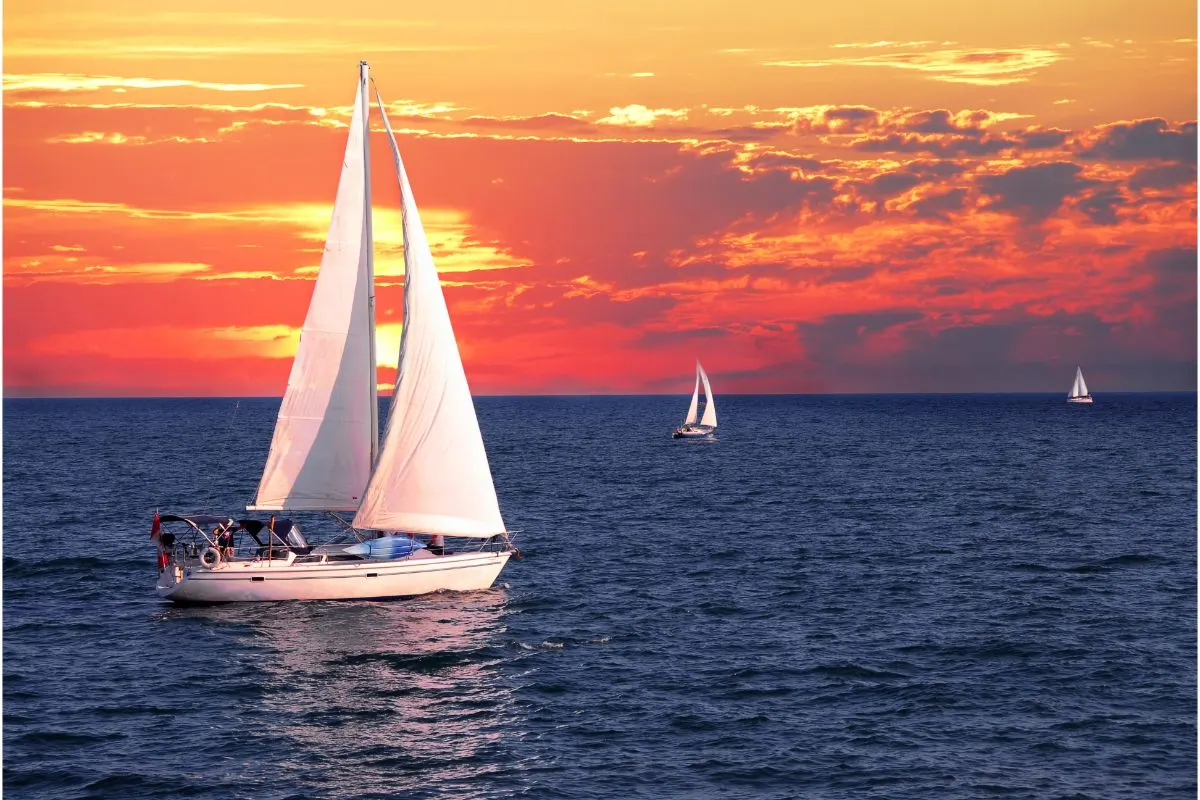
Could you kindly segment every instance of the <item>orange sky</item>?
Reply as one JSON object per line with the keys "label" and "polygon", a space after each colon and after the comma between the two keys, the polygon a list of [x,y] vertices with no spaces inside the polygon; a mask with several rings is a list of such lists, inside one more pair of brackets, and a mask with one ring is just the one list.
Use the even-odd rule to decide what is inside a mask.
{"label": "orange sky", "polygon": [[[1095,392],[1196,387],[1196,9],[1181,2],[774,2],[440,2],[421,9],[396,3],[12,1],[4,3],[4,392],[8,395],[281,395],[329,220],[360,57],[369,60],[389,109],[433,245],[472,388],[487,393],[688,392],[694,356],[701,356],[718,392],[1067,391],[1078,362]],[[382,384],[393,378],[402,289],[397,193],[382,135],[375,135],[373,166]]]}

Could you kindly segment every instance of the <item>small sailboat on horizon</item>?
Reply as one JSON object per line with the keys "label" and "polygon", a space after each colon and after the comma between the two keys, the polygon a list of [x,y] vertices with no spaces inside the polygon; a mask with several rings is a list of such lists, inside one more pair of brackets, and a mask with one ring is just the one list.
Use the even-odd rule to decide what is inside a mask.
{"label": "small sailboat on horizon", "polygon": [[[158,548],[157,593],[164,599],[185,603],[303,600],[388,599],[445,590],[463,591],[489,588],[516,550],[502,519],[488,459],[439,278],[405,169],[377,87],[376,100],[390,144],[400,191],[405,265],[403,320],[396,380],[381,447],[379,434],[375,342],[375,304],[369,135],[371,79],[367,62],[360,62],[357,91],[327,240],[256,497],[246,511],[270,512],[270,522],[206,515],[155,515],[150,533]],[[311,545],[283,512],[324,512],[336,517],[345,529],[322,544]],[[336,515],[353,513],[352,523]],[[180,536],[162,526],[174,525]]]}
{"label": "small sailboat on horizon", "polygon": [[[715,405],[709,379],[698,359],[696,365],[696,382],[687,413],[683,424],[676,428],[672,434],[672,438],[698,438],[711,435],[717,427],[717,419]],[[705,402],[703,412],[699,413],[699,392],[703,384]]]}
{"label": "small sailboat on horizon", "polygon": [[1092,397],[1089,392],[1080,367],[1077,366],[1076,376],[1071,389],[1068,395],[1067,402],[1075,404],[1091,404],[1094,402]]}

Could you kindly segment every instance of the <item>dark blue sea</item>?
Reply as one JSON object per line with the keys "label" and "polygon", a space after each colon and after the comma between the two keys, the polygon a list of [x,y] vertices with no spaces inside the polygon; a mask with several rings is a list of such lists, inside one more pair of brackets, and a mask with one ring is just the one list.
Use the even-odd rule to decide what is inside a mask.
{"label": "dark blue sea", "polygon": [[687,397],[479,398],[477,404],[504,514],[527,558],[509,564],[491,591],[390,602],[300,603],[175,608],[156,599],[152,511],[237,513],[253,497],[279,400],[5,400],[3,421],[3,790],[7,798],[1189,798],[1197,795],[1197,410],[1195,394],[1100,394],[1094,407],[1070,406],[1056,396],[721,396],[716,441],[671,440]]}

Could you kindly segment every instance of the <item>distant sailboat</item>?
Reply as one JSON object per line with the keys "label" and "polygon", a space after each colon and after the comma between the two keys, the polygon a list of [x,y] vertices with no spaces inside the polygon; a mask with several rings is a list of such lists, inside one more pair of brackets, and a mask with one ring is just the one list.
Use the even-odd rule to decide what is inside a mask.
{"label": "distant sailboat", "polygon": [[1077,371],[1073,385],[1067,399],[1067,403],[1085,404],[1089,404],[1093,403],[1093,399],[1089,392],[1080,368],[1077,365]]}
{"label": "distant sailboat", "polygon": [[[369,154],[369,71],[362,61],[340,179],[327,241],[255,502],[246,510],[264,512],[354,512],[353,522],[340,537],[315,547],[308,544],[291,521],[274,516],[267,522],[206,516],[155,515],[151,536],[159,546],[158,595],[176,602],[372,599],[411,596],[441,590],[472,590],[489,588],[515,551],[503,522],[483,441],[436,269],[409,182],[377,89],[376,98],[391,149],[400,190],[405,262],[404,313],[397,376],[382,445],[379,441],[376,389],[375,312]],[[164,523],[184,523],[185,542],[159,527]],[[446,549],[445,537],[461,537],[454,549]]]}
{"label": "distant sailboat", "polygon": [[[707,436],[714,432],[717,426],[717,416],[709,379],[699,361],[696,362],[696,381],[693,393],[684,423],[673,432],[673,438],[697,438]],[[699,391],[702,383],[704,391],[705,403],[702,415],[698,413]],[[697,424],[697,416],[701,418]]]}

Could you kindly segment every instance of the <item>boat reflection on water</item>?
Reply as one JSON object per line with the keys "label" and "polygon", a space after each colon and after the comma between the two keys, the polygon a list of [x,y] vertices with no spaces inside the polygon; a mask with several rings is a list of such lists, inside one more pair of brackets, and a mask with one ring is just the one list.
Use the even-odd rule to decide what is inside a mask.
{"label": "boat reflection on water", "polygon": [[247,764],[245,778],[271,782],[271,773],[283,787],[297,781],[321,796],[347,797],[452,787],[501,772],[513,760],[512,739],[521,730],[510,677],[499,668],[510,656],[504,640],[507,590],[499,588],[479,592],[434,594],[402,602],[360,602],[263,604],[170,609],[168,617],[199,617],[233,635],[236,661],[244,667],[208,696],[210,712],[221,715],[220,706],[237,717],[230,746],[264,755],[270,762],[266,770]]}

